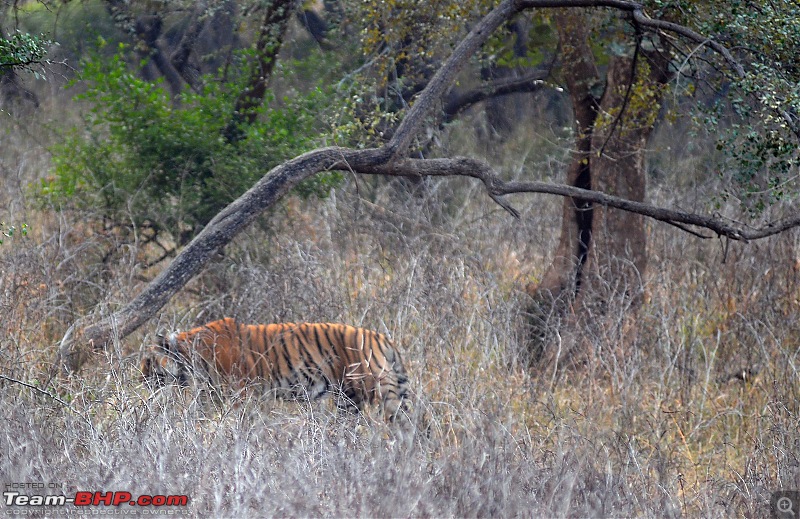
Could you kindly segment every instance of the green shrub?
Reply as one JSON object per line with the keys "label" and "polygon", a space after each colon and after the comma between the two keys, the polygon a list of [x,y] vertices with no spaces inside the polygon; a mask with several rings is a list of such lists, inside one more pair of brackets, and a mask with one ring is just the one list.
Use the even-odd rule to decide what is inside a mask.
{"label": "green shrub", "polygon": [[[267,98],[255,123],[241,127],[243,138],[231,141],[224,137],[240,88],[236,81],[218,82],[206,77],[199,92],[186,91],[174,101],[159,82],[153,83],[141,79],[130,70],[124,58],[124,45],[111,59],[95,59],[84,63],[81,80],[87,90],[76,97],[90,104],[84,127],[72,129],[63,143],[53,148],[54,172],[40,185],[40,192],[48,202],[81,211],[117,229],[145,228],[155,236],[168,232],[178,246],[185,244],[222,209],[276,165],[313,147],[319,131],[317,121],[327,99],[318,87],[309,93],[281,99],[280,107],[274,98]],[[297,189],[301,194],[324,196],[339,179],[338,174],[314,178]]]}

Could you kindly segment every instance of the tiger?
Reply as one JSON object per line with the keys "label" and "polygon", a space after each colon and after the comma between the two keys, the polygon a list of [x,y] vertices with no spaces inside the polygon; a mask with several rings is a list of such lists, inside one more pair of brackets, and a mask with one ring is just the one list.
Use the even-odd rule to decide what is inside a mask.
{"label": "tiger", "polygon": [[387,337],[375,331],[343,324],[323,323],[287,323],[259,325],[242,324],[231,318],[223,318],[181,333],[172,333],[163,337],[142,359],[141,370],[146,381],[157,386],[169,384],[187,385],[191,379],[203,379],[215,387],[226,385],[243,388],[250,382],[257,382],[280,398],[318,400],[333,390],[340,390],[345,397],[338,406],[362,412],[364,403],[377,403],[381,405],[386,421],[393,421],[401,412],[405,412],[409,380],[399,352]]}

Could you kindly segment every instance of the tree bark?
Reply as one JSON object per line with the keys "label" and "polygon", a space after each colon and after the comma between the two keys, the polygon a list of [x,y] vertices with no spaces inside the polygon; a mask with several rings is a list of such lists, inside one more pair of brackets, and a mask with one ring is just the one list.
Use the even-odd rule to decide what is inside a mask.
{"label": "tree bark", "polygon": [[[550,369],[575,360],[591,347],[587,338],[580,335],[591,333],[593,327],[607,326],[605,318],[618,324],[622,308],[626,309],[620,340],[629,345],[635,337],[635,315],[642,302],[643,282],[647,264],[647,241],[643,217],[580,199],[565,199],[560,236],[554,259],[539,284],[526,287],[533,300],[530,306],[534,358]],[[591,49],[588,44],[588,22],[579,11],[561,11],[556,18],[564,67],[564,78],[570,93],[576,120],[575,127],[576,138],[574,156],[567,175],[568,185],[594,190],[633,201],[643,202],[646,188],[645,148],[660,107],[662,87],[670,77],[666,54],[655,50],[646,53],[636,40],[635,48],[612,54],[605,76],[605,83],[601,86]],[[566,322],[568,341],[562,341],[558,349],[548,348],[548,329]],[[601,99],[595,99],[591,92],[602,90]]]}
{"label": "tree bark", "polygon": [[[603,125],[595,128],[592,139],[592,157],[593,189],[630,200],[643,201],[646,193],[646,176],[645,149],[661,105],[662,87],[669,79],[668,63],[655,53],[645,53],[639,49],[639,59],[629,56],[616,56],[612,59],[607,76],[607,83],[600,105],[601,112],[606,115]],[[593,210],[593,242],[587,260],[587,289],[600,290],[590,282],[592,277],[613,278],[620,294],[630,299],[634,310],[640,306],[643,292],[642,280],[647,266],[647,242],[643,217],[598,204]],[[619,114],[616,118],[612,117],[615,112]]]}
{"label": "tree bark", "polygon": [[[590,243],[593,213],[591,203],[579,198],[565,198],[562,207],[562,220],[559,240],[551,263],[538,284],[529,284],[526,288],[533,299],[529,309],[533,342],[532,346],[534,357],[539,358],[544,350],[548,328],[559,321],[575,298],[581,282],[582,271]],[[555,16],[565,83],[570,96],[574,114],[573,130],[575,135],[575,141],[572,159],[568,168],[566,181],[568,185],[587,190],[592,189],[591,174],[591,152],[592,134],[598,110],[598,100],[592,94],[601,81],[588,40],[588,28],[583,14],[572,10],[558,10]]]}

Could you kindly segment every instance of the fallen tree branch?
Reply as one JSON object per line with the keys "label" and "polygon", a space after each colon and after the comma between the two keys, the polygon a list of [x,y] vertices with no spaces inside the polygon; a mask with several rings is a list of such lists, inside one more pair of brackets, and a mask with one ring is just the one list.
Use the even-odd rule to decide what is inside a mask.
{"label": "fallen tree branch", "polygon": [[96,348],[105,346],[114,336],[125,337],[153,315],[181,288],[200,271],[207,261],[264,211],[273,205],[302,180],[320,172],[331,169],[336,164],[344,161],[360,168],[387,162],[390,157],[387,149],[352,150],[343,148],[323,148],[307,153],[278,166],[253,187],[219,213],[215,217],[145,290],[125,307],[110,317],[83,330],[82,337],[62,341],[60,352],[61,358],[67,358],[75,340],[83,340]]}
{"label": "fallen tree branch", "polygon": [[342,148],[324,148],[304,155],[275,168],[271,174],[220,213],[176,259],[130,304],[107,320],[84,330],[84,338],[95,345],[104,345],[111,337],[112,331],[120,337],[128,335],[148,319],[197,273],[210,258],[262,212],[261,208],[270,207],[301,180],[324,170],[347,170],[362,174],[377,174],[387,176],[465,176],[478,179],[484,184],[490,197],[514,217],[519,217],[519,212],[503,197],[508,194],[541,193],[574,198],[624,210],[674,225],[697,236],[708,238],[683,228],[684,224],[711,230],[719,236],[745,242],[771,236],[800,225],[800,213],[758,228],[748,228],[737,226],[719,218],[659,207],[577,187],[533,181],[503,181],[487,163],[476,159],[463,157],[435,159],[405,159],[388,163],[385,150],[353,150]]}

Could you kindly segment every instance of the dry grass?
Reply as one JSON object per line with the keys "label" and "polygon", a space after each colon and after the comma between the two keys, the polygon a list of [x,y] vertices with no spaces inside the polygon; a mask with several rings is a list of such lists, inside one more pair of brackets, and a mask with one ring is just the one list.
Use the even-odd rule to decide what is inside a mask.
{"label": "dry grass", "polygon": [[[553,248],[560,201],[537,197],[515,199],[524,217],[517,223],[487,201],[479,186],[453,180],[430,184],[427,197],[406,196],[397,184],[353,179],[326,201],[288,200],[234,242],[147,327],[121,342],[91,368],[70,379],[48,377],[55,344],[73,318],[88,312],[107,313],[128,301],[154,273],[138,271],[134,262],[146,252],[125,244],[121,264],[103,265],[98,259],[115,238],[90,233],[74,215],[32,208],[23,185],[47,173],[47,155],[19,132],[2,151],[3,182],[17,174],[20,182],[2,192],[3,219],[25,219],[32,228],[28,238],[15,237],[0,247],[0,376],[1,482],[59,483],[78,490],[190,495],[190,514],[201,516],[460,517],[515,516],[578,517],[766,516],[771,491],[800,488],[798,340],[798,289],[794,255],[797,232],[754,245],[732,245],[723,264],[723,248],[662,225],[652,225],[646,303],[638,319],[640,330],[634,350],[624,351],[611,335],[589,335],[595,354],[590,366],[555,377],[527,368],[523,284],[540,276]],[[185,327],[227,315],[250,322],[341,321],[391,334],[405,356],[418,408],[429,413],[431,437],[399,432],[372,414],[344,416],[327,407],[263,400],[209,401],[191,390],[153,394],[141,384],[136,368],[141,350],[164,328]],[[542,155],[519,140],[506,144],[507,172],[555,177],[559,154]],[[742,367],[758,372],[744,381],[726,377]],[[656,184],[653,191],[662,203],[692,203],[664,196]],[[9,379],[44,387],[49,397]],[[511,154],[529,155],[523,167]]]}

